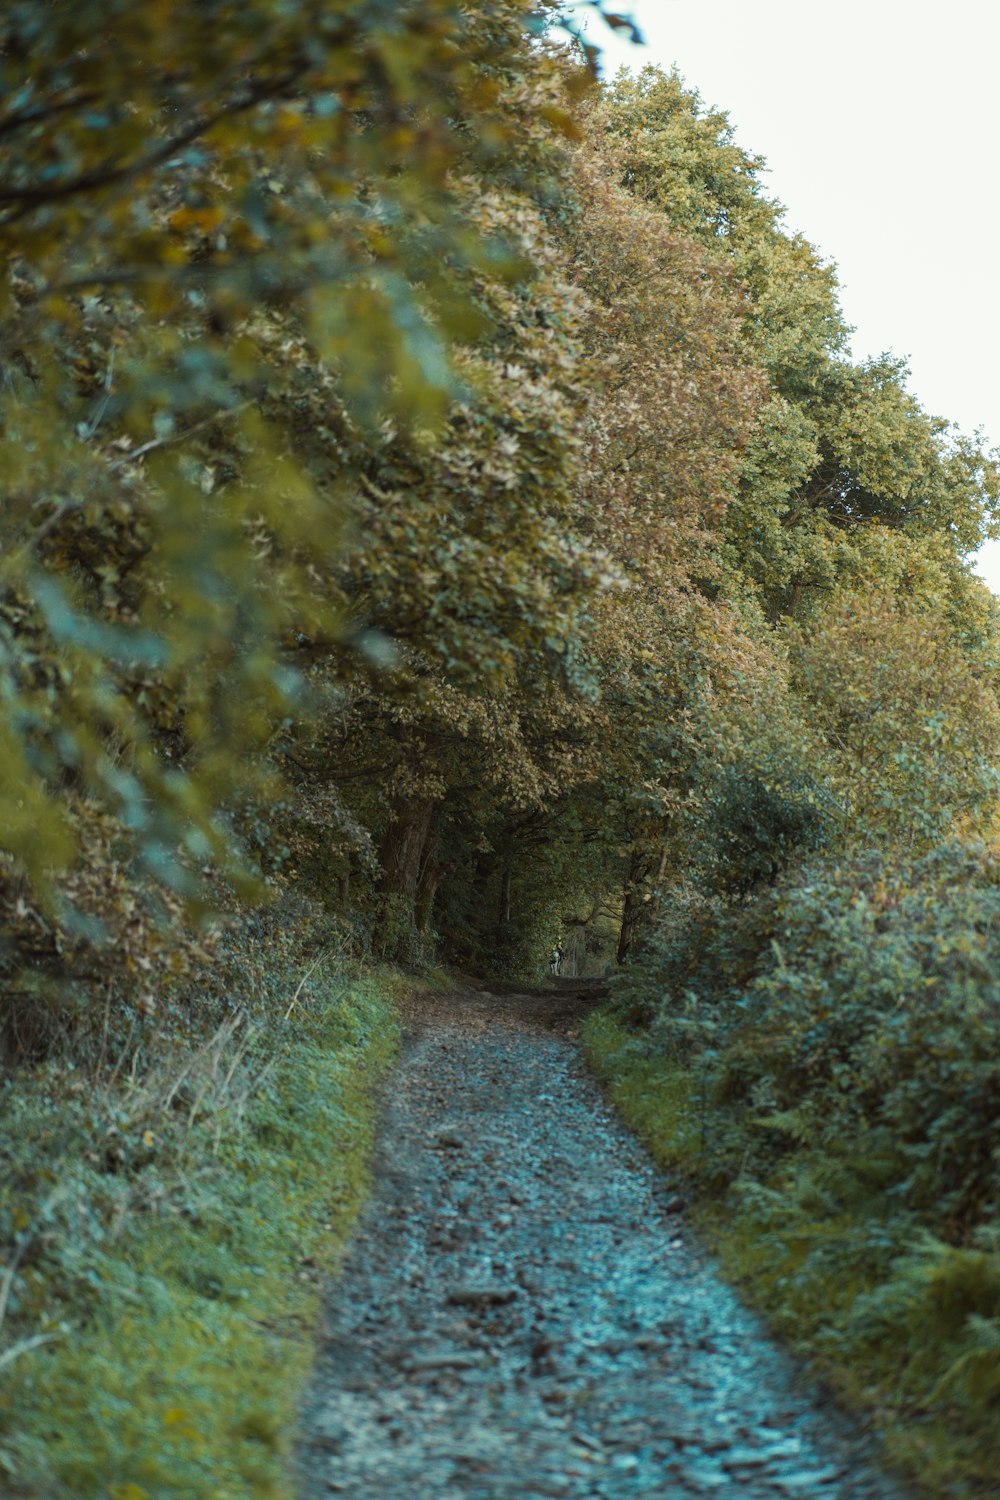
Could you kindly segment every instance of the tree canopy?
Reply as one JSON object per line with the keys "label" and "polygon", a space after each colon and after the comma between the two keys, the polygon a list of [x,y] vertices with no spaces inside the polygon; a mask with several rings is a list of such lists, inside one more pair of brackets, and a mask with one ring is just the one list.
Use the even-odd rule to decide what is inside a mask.
{"label": "tree canopy", "polygon": [[0,56],[0,222],[5,240],[3,659],[3,907],[12,990],[30,1010],[39,972],[57,986],[84,972],[118,993],[154,951],[184,955],[224,884],[252,903],[296,882],[311,883],[376,950],[523,965],[554,923],[619,906],[618,957],[660,901],[666,872],[700,868],[734,892],[771,877],[804,838],[934,837],[954,826],[986,828],[992,813],[995,607],[963,559],[995,523],[996,458],[920,409],[898,360],[851,362],[833,267],[785,227],[754,158],[678,76],[647,68],[599,88],[555,7],[514,0],[479,6],[214,4],[9,6]]}
{"label": "tree canopy", "polygon": [[[984,537],[1000,534],[999,456],[921,407],[898,358],[853,359],[833,265],[786,225],[757,158],[678,75],[647,66],[604,83],[557,0],[11,0],[0,16],[0,699],[0,1052],[14,1186],[0,1194],[3,1292],[16,1340],[0,1364],[61,1338],[108,1298],[131,1314],[132,1283],[89,1254],[134,1211],[183,1234],[203,1209],[210,1256],[261,1243],[292,1213],[276,1264],[295,1277],[342,1180],[326,1174],[351,1079],[390,1050],[386,970],[340,997],[335,973],[386,960],[419,971],[439,960],[506,980],[540,979],[557,938],[582,972],[612,976],[617,1010],[597,1023],[599,1063],[673,1161],[728,1200],[725,1216],[769,1266],[776,1302],[816,1300],[828,1349],[861,1350],[891,1322],[910,1331],[903,1364],[920,1422],[945,1389],[969,1389],[995,1445],[998,1090],[996,1047],[998,604],[967,561]],[[27,1446],[8,1430],[0,1462],[27,1494],[60,1488],[47,1453],[15,1473]],[[214,1426],[253,1448],[280,1444],[205,1386]],[[133,1266],[160,1326],[191,1323]],[[929,1305],[950,1325],[927,1356]],[[160,1363],[149,1440],[162,1449]],[[850,1269],[830,1292],[830,1246]],[[221,1191],[220,1136],[235,1130]],[[252,1146],[241,1113],[260,1102]]]}

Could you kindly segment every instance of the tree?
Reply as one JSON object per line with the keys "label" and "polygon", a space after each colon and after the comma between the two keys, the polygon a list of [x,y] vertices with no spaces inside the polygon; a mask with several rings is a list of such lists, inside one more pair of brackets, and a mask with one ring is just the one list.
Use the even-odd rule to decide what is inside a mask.
{"label": "tree", "polygon": [[963,823],[968,831],[984,833],[993,821],[997,795],[996,746],[1000,723],[995,669],[990,658],[975,660],[956,643],[946,621],[886,593],[843,594],[808,625],[788,630],[793,680],[824,743],[826,774],[840,805],[843,837],[852,844],[889,837],[921,851]]}
{"label": "tree", "polygon": [[647,66],[634,76],[623,72],[610,84],[594,114],[594,126],[612,141],[621,161],[620,180],[628,192],[703,244],[708,257],[730,267],[740,290],[743,357],[765,375],[769,397],[745,452],[724,527],[723,565],[729,597],[754,596],[771,619],[797,612],[856,566],[854,551],[872,524],[903,531],[921,546],[928,536],[940,533],[951,546],[959,590],[960,559],[993,532],[1000,482],[996,456],[923,411],[906,389],[906,364],[887,355],[855,366],[846,356],[848,331],[839,308],[835,270],[802,238],[783,229],[781,205],[767,196],[762,184],[763,159],[741,149],[725,114],[707,111],[678,75]]}
{"label": "tree", "polygon": [[[5,696],[2,903],[13,933],[26,897],[48,936],[30,952],[57,973],[79,962],[76,941],[114,968],[113,948],[83,895],[107,876],[110,816],[115,865],[198,906],[202,872],[213,867],[260,894],[240,840],[279,793],[271,744],[283,721],[309,716],[316,658],[327,660],[326,688],[348,681],[382,650],[358,569],[345,564],[350,525],[371,519],[385,449],[439,478],[441,425],[481,374],[450,355],[490,326],[503,286],[532,282],[531,240],[492,220],[483,180],[497,193],[543,193],[557,170],[566,118],[540,97],[549,63],[532,39],[556,11],[522,0],[457,11],[447,0],[377,9],[349,0],[322,10],[306,4],[105,5],[7,6],[0,49],[0,227],[8,257],[0,369],[5,386],[1,685]],[[538,584],[511,570],[492,615],[514,624]]]}

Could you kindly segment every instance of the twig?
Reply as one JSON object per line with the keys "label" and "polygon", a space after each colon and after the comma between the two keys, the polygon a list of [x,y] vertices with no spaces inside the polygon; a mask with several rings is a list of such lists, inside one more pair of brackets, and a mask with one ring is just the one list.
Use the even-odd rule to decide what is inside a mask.
{"label": "twig", "polygon": [[10,1364],[21,1355],[41,1345],[64,1338],[66,1334],[62,1332],[38,1334],[22,1340],[12,1346],[0,1355],[0,1369]]}
{"label": "twig", "polygon": [[210,1038],[191,1054],[158,1106],[162,1112],[169,1108],[181,1086],[198,1063],[212,1054],[213,1050],[223,1047],[246,1017],[244,1011],[240,1007],[232,1016],[223,1021]]}
{"label": "twig", "polygon": [[57,101],[53,101],[9,114],[0,120],[0,135],[8,134],[27,125],[35,124],[80,106],[92,103],[99,97],[94,89]]}
{"label": "twig", "polygon": [[220,1092],[223,1096],[227,1093],[237,1069],[250,1043],[256,1034],[254,1029],[251,1025],[245,1032],[237,1048],[233,1059],[223,1081]]}
{"label": "twig", "polygon": [[[209,416],[182,431],[149,440],[138,448],[107,464],[108,472],[116,472],[152,451],[184,440],[195,435],[214,423],[237,415],[251,405],[252,401],[248,399],[228,409],[214,412]],[[12,567],[35,548],[70,515],[81,508],[89,497],[82,496],[62,501],[56,508],[11,555],[2,572],[9,572]]]}
{"label": "twig", "polygon": [[0,219],[5,226],[14,223],[38,206],[43,206],[91,191],[134,180],[166,162],[182,148],[220,123],[269,99],[279,96],[302,76],[308,66],[303,62],[290,67],[280,76],[260,82],[242,95],[209,112],[196,114],[193,120],[157,146],[131,162],[117,162],[110,157],[98,166],[71,179],[43,187],[28,187],[0,181],[0,204],[12,205],[11,211]]}
{"label": "twig", "polygon": [[0,1327],[6,1316],[10,1296],[16,1271],[27,1249],[35,1240],[34,1224],[57,1204],[68,1195],[69,1190],[64,1183],[60,1183],[38,1209],[32,1222],[15,1250],[9,1265],[5,1268],[3,1276],[0,1280]]}
{"label": "twig", "polygon": [[224,411],[217,411],[181,432],[170,434],[149,440],[138,448],[111,462],[108,467],[111,472],[117,471],[153,450],[182,441],[198,433],[214,423],[239,414],[253,403],[248,399]]}
{"label": "twig", "polygon": [[330,953],[332,948],[328,947],[322,951],[302,976],[284,1016],[285,1022],[289,1019],[295,1007],[304,986],[309,978],[318,966]]}
{"label": "twig", "polygon": [[92,419],[81,436],[83,441],[89,441],[95,434],[105,413],[110,400],[112,388],[116,349],[112,346],[104,382],[104,388],[100,403]]}
{"label": "twig", "polygon": [[108,1091],[112,1088],[121,1069],[135,1031],[136,1023],[134,1015],[131,1019],[128,1034],[113,1068],[111,1075],[107,1082],[106,1087]]}
{"label": "twig", "polygon": [[0,1281],[0,1326],[4,1320],[15,1274],[24,1252],[31,1240],[31,1236],[28,1236],[15,1251],[10,1263],[5,1269],[3,1277]]}

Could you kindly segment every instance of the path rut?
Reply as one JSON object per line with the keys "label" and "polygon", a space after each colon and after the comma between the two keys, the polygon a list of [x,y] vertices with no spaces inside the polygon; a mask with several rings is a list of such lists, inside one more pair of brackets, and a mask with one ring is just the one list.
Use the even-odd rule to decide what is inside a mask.
{"label": "path rut", "polygon": [[329,1323],[303,1419],[299,1458],[301,1500],[336,1494],[367,1500],[535,1500],[628,1500],[640,1496],[743,1496],[771,1500],[905,1500],[907,1490],[878,1468],[869,1439],[823,1400],[723,1282],[686,1228],[677,1195],[609,1109],[583,1065],[573,1039],[580,999],[471,993],[427,998],[412,1009],[405,1055],[389,1085],[378,1151],[375,1190],[332,1297]]}

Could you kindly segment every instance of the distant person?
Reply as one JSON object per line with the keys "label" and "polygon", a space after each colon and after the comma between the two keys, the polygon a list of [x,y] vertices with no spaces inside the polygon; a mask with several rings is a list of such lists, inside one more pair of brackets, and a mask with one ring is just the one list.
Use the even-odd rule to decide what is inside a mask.
{"label": "distant person", "polygon": [[557,975],[561,973],[562,964],[565,956],[565,951],[559,939],[552,949],[549,965],[550,974]]}

